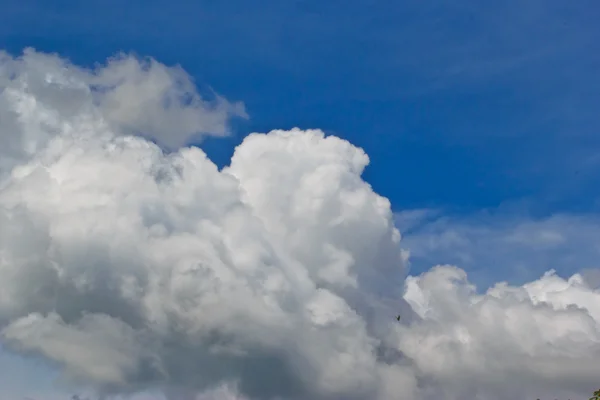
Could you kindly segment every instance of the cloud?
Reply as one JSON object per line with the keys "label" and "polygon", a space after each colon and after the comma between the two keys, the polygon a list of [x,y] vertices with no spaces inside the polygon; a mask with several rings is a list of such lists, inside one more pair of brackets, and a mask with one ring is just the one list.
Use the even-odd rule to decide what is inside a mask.
{"label": "cloud", "polygon": [[99,65],[92,69],[81,68],[56,55],[41,53],[27,48],[21,56],[16,58],[5,52],[0,52],[0,86],[2,90],[0,110],[3,127],[1,155],[5,164],[15,157],[24,157],[34,153],[59,131],[69,128],[64,125],[64,118],[79,119],[102,115],[102,124],[114,134],[137,134],[153,139],[162,146],[173,149],[185,144],[193,137],[198,139],[203,135],[223,136],[229,133],[227,121],[233,116],[247,118],[243,103],[230,103],[216,93],[213,100],[205,100],[198,94],[191,78],[179,67],[168,67],[152,59],[140,59],[123,54],[110,58],[105,65]]}
{"label": "cloud", "polygon": [[435,264],[450,264],[459,265],[468,271],[471,276],[476,276],[478,284],[485,286],[495,283],[496,279],[510,278],[513,283],[523,283],[538,277],[548,270],[554,270],[564,277],[580,271],[591,280],[600,266],[600,250],[595,239],[600,235],[600,220],[596,214],[581,215],[564,213],[537,218],[517,210],[501,208],[497,210],[483,211],[461,216],[448,215],[438,210],[425,209],[400,212],[396,214],[396,222],[403,235],[402,245],[410,250],[411,269],[421,272]]}
{"label": "cloud", "polygon": [[[11,148],[3,148],[0,182],[0,323],[2,343],[15,351],[40,355],[59,365],[66,377],[100,394],[130,395],[159,389],[165,396],[207,399],[397,399],[460,399],[469,394],[482,399],[505,399],[560,391],[586,395],[598,380],[590,362],[600,350],[600,292],[592,290],[578,274],[567,281],[548,275],[521,288],[501,285],[482,296],[472,289],[463,270],[456,267],[438,267],[418,277],[406,277],[406,257],[388,200],[376,194],[360,175],[370,160],[363,151],[344,140],[313,129],[250,134],[235,151],[229,166],[219,171],[200,148],[190,147],[167,151],[124,126],[137,119],[118,119],[104,96],[71,103],[70,88],[87,85],[88,73],[74,67],[56,68],[66,61],[36,53],[44,62],[19,64],[21,80],[61,73],[61,80],[39,79],[37,91],[14,85],[14,68],[2,68],[1,112],[13,118],[0,120],[0,135],[11,139]],[[158,112],[147,122],[160,131],[167,126],[180,139],[190,134],[187,125],[172,124],[171,114]],[[143,80],[124,99],[140,91],[140,104],[153,103],[153,80]],[[404,316],[400,325],[394,318],[399,312]]]}
{"label": "cloud", "polygon": [[537,280],[518,287],[500,283],[491,288],[484,294],[478,295],[463,270],[452,266],[438,266],[420,276],[407,278],[407,289],[405,297],[422,319],[408,327],[403,327],[398,334],[399,348],[414,361],[421,374],[436,382],[430,393],[443,398],[463,399],[468,398],[502,399],[515,398],[567,398],[582,397],[591,392],[598,381],[599,374],[595,367],[600,351],[600,291],[591,289],[578,273],[565,280],[549,272]]}
{"label": "cloud", "polygon": [[103,314],[84,315],[76,324],[66,325],[61,317],[55,313],[50,313],[46,316],[33,313],[9,325],[3,332],[4,337],[8,342],[15,341],[17,349],[29,351],[34,350],[53,360],[63,363],[68,369],[67,373],[77,378],[81,371],[85,371],[81,377],[100,382],[109,382],[122,385],[127,384],[122,378],[137,368],[135,361],[140,358],[143,352],[133,330],[129,325]]}
{"label": "cloud", "polygon": [[[3,282],[0,311],[4,339],[12,348],[37,352],[63,365],[66,373],[106,391],[133,390],[158,383],[206,388],[223,380],[239,380],[240,390],[253,396],[282,395],[296,397],[306,395],[325,397],[335,394],[377,393],[388,367],[377,363],[373,351],[378,342],[369,332],[391,322],[379,312],[378,294],[387,288],[389,297],[401,295],[403,260],[389,202],[378,195],[359,176],[369,159],[363,151],[340,139],[315,131],[279,131],[247,137],[226,169],[220,172],[199,148],[186,148],[167,154],[147,140],[113,131],[113,111],[101,102],[70,112],[27,93],[29,107],[18,108],[25,94],[4,89],[4,101],[16,116],[10,123],[18,124],[16,153],[25,151],[25,138],[42,137],[19,164],[5,172],[0,195],[0,235]],[[43,81],[41,90],[50,100],[79,83],[79,70],[55,83]]]}

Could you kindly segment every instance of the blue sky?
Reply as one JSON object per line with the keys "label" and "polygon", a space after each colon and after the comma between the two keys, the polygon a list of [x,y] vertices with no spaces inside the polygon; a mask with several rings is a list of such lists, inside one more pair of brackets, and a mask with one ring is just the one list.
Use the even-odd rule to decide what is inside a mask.
{"label": "blue sky", "polygon": [[[390,199],[413,255],[413,265],[417,273],[438,262],[461,263],[484,286],[501,279],[520,283],[552,267],[562,275],[597,268],[599,223],[600,165],[600,4],[593,0],[563,1],[559,0],[453,1],[436,0],[378,1],[248,1],[234,0],[208,1],[107,0],[71,1],[3,0],[0,16],[0,46],[16,55],[29,46],[45,52],[56,52],[78,64],[93,65],[120,51],[150,56],[166,64],[180,64],[204,91],[211,88],[231,101],[244,101],[250,119],[236,122],[234,134],[226,139],[208,139],[202,146],[219,165],[227,164],[234,147],[250,132],[293,127],[322,129],[364,148],[372,160],[364,176],[380,194]],[[563,238],[531,242],[520,238],[547,238],[550,230]],[[15,361],[2,354],[0,372]]]}

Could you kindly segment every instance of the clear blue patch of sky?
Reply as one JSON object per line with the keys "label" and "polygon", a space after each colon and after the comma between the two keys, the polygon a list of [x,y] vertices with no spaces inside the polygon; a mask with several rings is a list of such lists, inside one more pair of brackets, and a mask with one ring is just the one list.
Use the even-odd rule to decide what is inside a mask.
{"label": "clear blue patch of sky", "polygon": [[292,127],[321,128],[364,148],[372,159],[364,177],[398,209],[433,207],[465,212],[525,199],[539,215],[558,211],[595,211],[599,195],[600,95],[600,5],[596,0],[511,0],[490,2],[437,0],[257,1],[228,0],[210,1],[104,0],[100,1],[4,0],[0,20],[0,46],[16,54],[28,45],[43,51],[57,52],[80,64],[89,65],[121,51],[151,56],[167,64],[179,63],[203,86],[209,85],[229,99],[245,101],[251,120],[237,123],[233,138],[209,140],[202,146],[219,165],[226,164],[234,148],[248,132]]}

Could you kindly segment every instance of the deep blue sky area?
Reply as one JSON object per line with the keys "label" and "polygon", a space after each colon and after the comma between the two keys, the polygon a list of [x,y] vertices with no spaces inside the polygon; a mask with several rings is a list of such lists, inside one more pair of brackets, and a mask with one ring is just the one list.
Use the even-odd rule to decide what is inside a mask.
{"label": "deep blue sky area", "polygon": [[462,213],[509,203],[524,204],[534,213],[544,215],[560,211],[595,212],[599,195],[600,101],[600,4],[595,0],[565,0],[447,1],[443,0],[373,1],[250,1],[232,0],[210,1],[104,0],[100,1],[2,0],[0,14],[0,46],[17,55],[28,45],[42,51],[57,52],[79,64],[90,65],[122,51],[153,57],[166,64],[180,64],[203,87],[209,86],[228,99],[244,101],[251,119],[237,122],[234,137],[207,141],[203,147],[219,165],[226,164],[235,146],[249,132],[292,127],[319,128],[347,139],[366,150],[372,161],[364,176],[381,195],[389,196],[395,210],[436,206]]}

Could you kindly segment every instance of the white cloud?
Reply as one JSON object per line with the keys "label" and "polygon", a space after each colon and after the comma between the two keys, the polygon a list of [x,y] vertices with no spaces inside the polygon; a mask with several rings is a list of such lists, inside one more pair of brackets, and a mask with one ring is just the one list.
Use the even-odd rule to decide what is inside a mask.
{"label": "white cloud", "polygon": [[[0,75],[6,87],[1,94],[0,112],[13,118],[0,119],[0,135],[12,144],[3,150],[0,177],[0,325],[3,343],[18,351],[34,352],[59,364],[66,376],[101,392],[129,394],[162,388],[165,394],[204,399],[398,399],[458,399],[467,394],[482,399],[506,399],[558,390],[586,395],[599,376],[585,369],[599,350],[599,293],[587,287],[577,275],[568,282],[549,276],[524,287],[498,287],[485,296],[477,295],[468,284],[463,270],[445,266],[405,281],[405,257],[388,200],[376,194],[360,175],[369,161],[366,154],[346,141],[315,131],[276,131],[248,136],[235,152],[230,166],[220,172],[199,148],[182,148],[167,154],[146,139],[125,134],[141,121],[120,115],[104,101],[59,100],[73,87],[88,85],[89,73],[66,65],[60,58],[34,53],[41,61],[30,63],[9,59]],[[119,72],[125,92],[112,91],[121,100],[141,92],[142,100],[123,100],[130,104],[154,104],[156,79],[137,79],[138,69],[136,73]],[[183,138],[190,133],[187,125],[173,124],[170,113],[159,111],[147,122],[153,128]],[[15,64],[21,80],[60,72],[61,81],[40,80],[35,91],[13,85]],[[394,318],[399,311],[404,317],[401,325]],[[103,82],[114,82],[100,73]]]}
{"label": "white cloud", "polygon": [[600,248],[596,240],[600,235],[600,218],[596,215],[555,214],[544,218],[534,218],[526,213],[509,209],[481,212],[463,216],[448,216],[440,211],[424,209],[401,212],[396,215],[397,224],[403,235],[403,246],[410,249],[411,269],[422,271],[435,264],[452,264],[461,266],[483,286],[491,285],[498,279],[510,278],[513,283],[523,283],[541,276],[545,271],[553,270],[565,277],[579,271],[583,273],[590,281],[600,266]]}
{"label": "white cloud", "polygon": [[[388,201],[375,194],[359,175],[369,160],[363,152],[344,141],[318,132],[275,132],[247,137],[234,156],[230,167],[221,172],[198,148],[186,148],[167,155],[145,139],[115,133],[111,124],[112,112],[102,104],[70,113],[37,100],[35,92],[26,94],[33,107],[18,109],[21,98],[6,90],[5,103],[17,113],[20,137],[46,137],[7,173],[0,196],[0,235],[3,282],[0,311],[5,341],[17,349],[34,350],[64,365],[66,373],[94,382],[100,389],[134,389],[159,382],[207,387],[224,379],[239,379],[240,390],[256,396],[271,394],[327,396],[331,394],[378,393],[385,366],[379,366],[372,352],[376,342],[360,312],[375,314],[377,292],[390,282],[389,271],[402,278],[402,256]],[[46,82],[43,92],[50,98],[63,90],[62,81],[53,86]],[[66,87],[79,84],[79,71],[63,77]],[[400,286],[389,288],[390,296],[401,296]],[[36,123],[39,116],[53,116],[47,124]],[[378,317],[368,323],[377,326]]]}
{"label": "white cloud", "polygon": [[401,328],[397,335],[400,350],[414,362],[422,375],[438,383],[431,388],[439,397],[451,399],[479,398],[486,399],[530,398],[574,398],[590,394],[598,383],[599,373],[596,366],[600,351],[600,291],[591,289],[579,275],[573,275],[568,281],[549,273],[536,281],[517,287],[501,283],[489,289],[485,294],[479,295],[468,281],[463,270],[450,266],[439,266],[417,277],[410,277],[407,281],[406,299],[422,318],[410,326]]}
{"label": "white cloud", "polygon": [[[247,117],[242,103],[232,104],[217,94],[212,101],[203,99],[197,92],[192,79],[179,67],[168,67],[151,59],[139,59],[122,54],[93,69],[81,68],[55,55],[36,52],[32,49],[26,49],[21,57],[15,58],[0,50],[0,117],[3,129],[0,137],[3,145],[0,149],[2,160],[1,168],[17,156],[19,160],[33,154],[45,145],[50,138],[59,132],[70,135],[74,134],[65,131],[74,127],[65,125],[65,118],[80,120],[102,116],[102,126],[94,125],[94,135],[98,135],[98,128],[108,129],[117,134],[140,134],[153,139],[166,148],[174,149],[187,143],[191,137],[198,139],[203,135],[223,136],[229,133],[227,121],[232,116]],[[81,137],[85,132],[76,133]]]}

